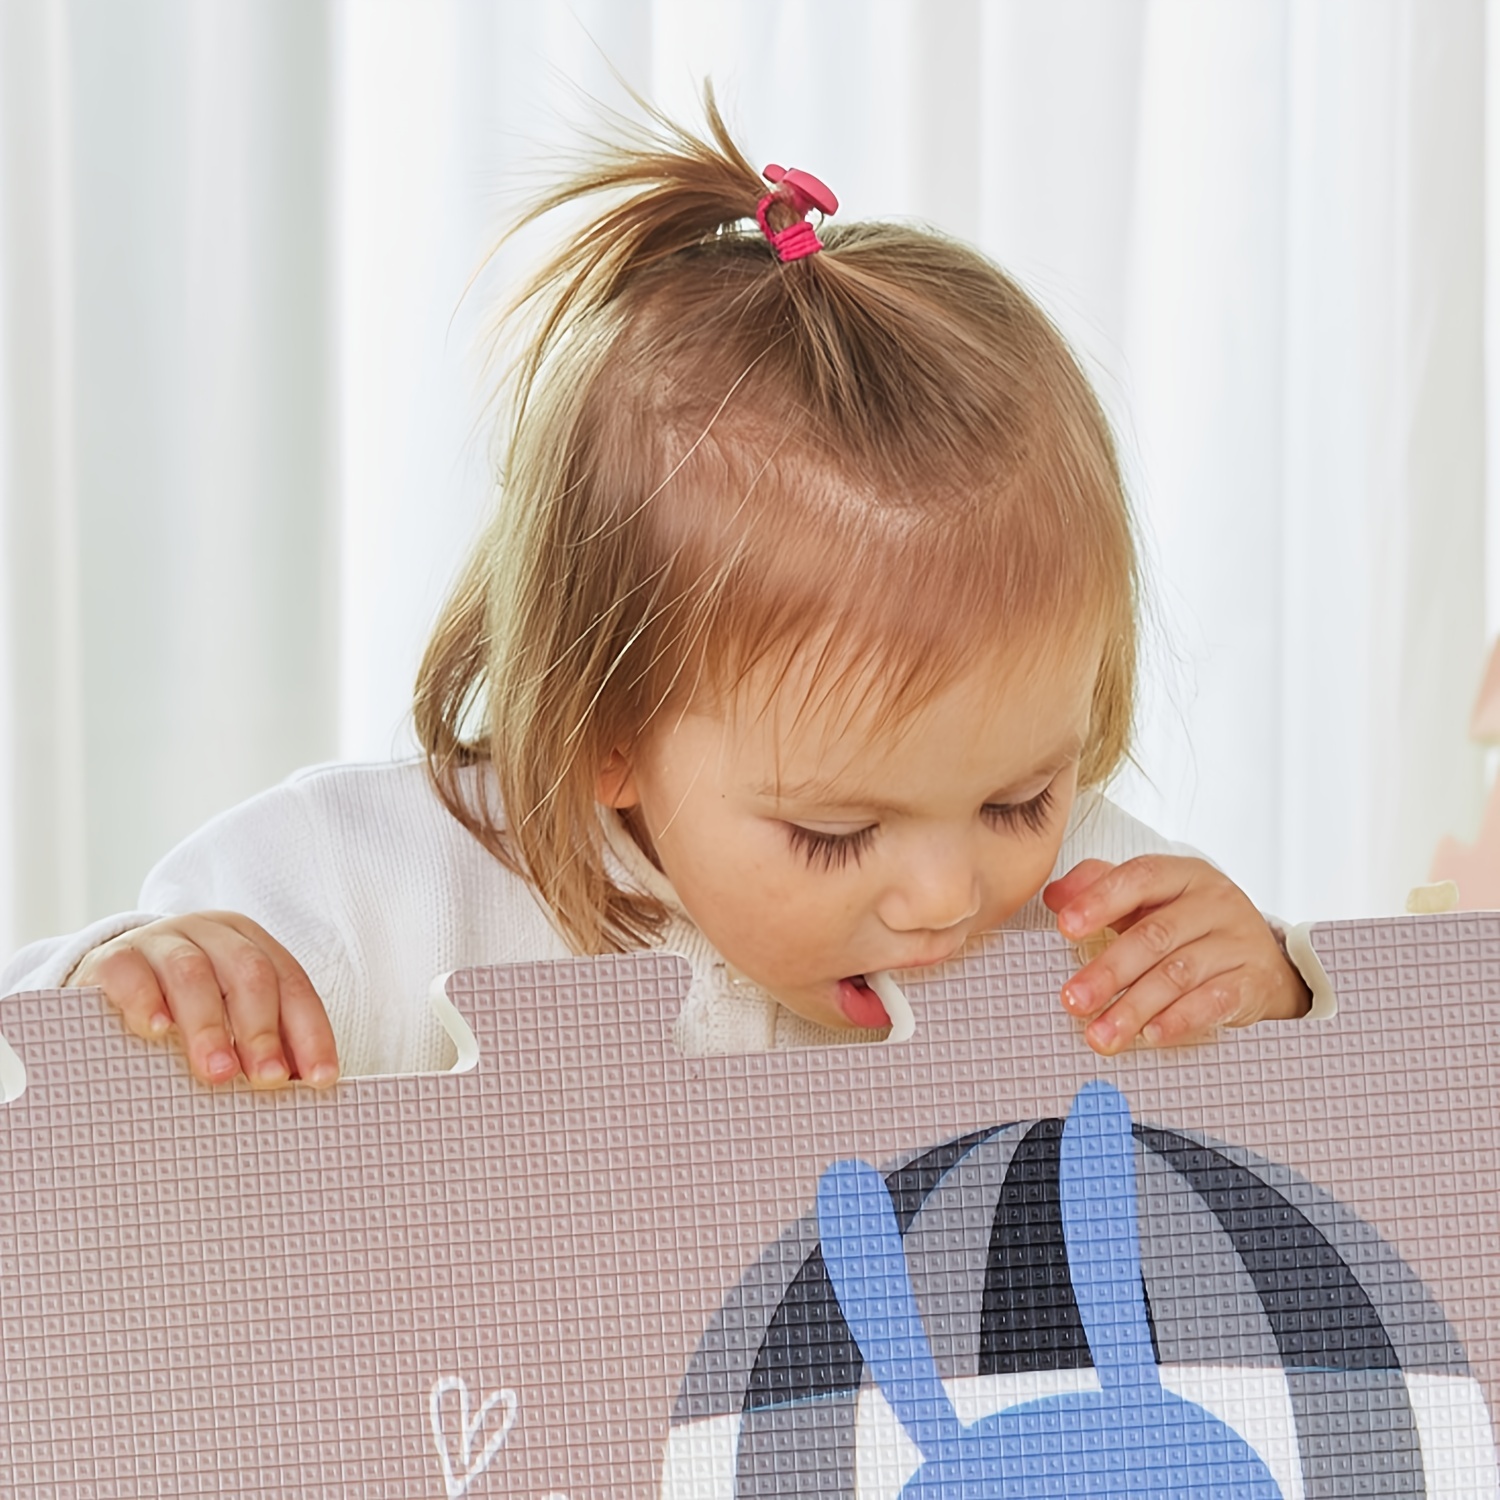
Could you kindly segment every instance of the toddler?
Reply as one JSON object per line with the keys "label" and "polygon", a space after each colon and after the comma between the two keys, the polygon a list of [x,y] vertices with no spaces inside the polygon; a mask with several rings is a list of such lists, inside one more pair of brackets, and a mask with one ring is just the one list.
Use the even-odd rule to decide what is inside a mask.
{"label": "toddler", "polygon": [[516,336],[496,514],[447,603],[420,668],[414,711],[423,757],[402,764],[317,767],[217,818],[167,856],[146,879],[139,909],[27,948],[0,975],[0,990],[96,984],[141,1038],[178,1037],[195,1076],[263,1085],[448,1066],[452,1047],[426,1003],[433,975],[464,966],[659,946],[685,953],[694,973],[674,1038],[691,1055],[882,1039],[889,1029],[887,973],[947,961],[984,930],[1057,924],[1070,939],[1121,933],[1071,979],[1060,998],[1098,1052],[1201,1038],[1216,1027],[1304,1014],[1310,995],[1270,924],[1225,874],[1130,819],[1100,793],[1128,749],[1137,652],[1138,566],[1116,455],[1098,402],[1055,328],[1013,281],[973,249],[926,230],[879,222],[813,228],[838,205],[808,173],[752,169],[707,96],[710,140],[670,125],[620,141],[526,216],[600,198],[605,204],[527,285],[501,325]]}

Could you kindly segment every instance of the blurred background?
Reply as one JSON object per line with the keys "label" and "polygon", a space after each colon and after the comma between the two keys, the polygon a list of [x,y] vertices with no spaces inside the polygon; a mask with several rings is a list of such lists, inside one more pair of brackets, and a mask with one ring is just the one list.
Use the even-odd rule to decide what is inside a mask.
{"label": "blurred background", "polygon": [[629,108],[611,69],[689,123],[707,76],[752,159],[804,166],[835,187],[844,217],[915,217],[972,240],[1023,280],[1081,352],[1116,426],[1147,543],[1155,617],[1135,770],[1115,790],[1128,808],[1214,857],[1265,907],[1295,920],[1398,910],[1444,834],[1473,839],[1486,790],[1484,754],[1466,734],[1486,645],[1500,621],[1500,463],[1491,463],[1500,381],[1485,379],[1500,305],[1500,17],[1490,0],[398,0],[0,0],[0,951],[132,904],[149,864],[211,815],[310,762],[410,754],[409,690],[428,627],[490,498],[477,337],[486,311],[538,245],[522,240],[471,281],[500,228],[588,119],[588,97]]}

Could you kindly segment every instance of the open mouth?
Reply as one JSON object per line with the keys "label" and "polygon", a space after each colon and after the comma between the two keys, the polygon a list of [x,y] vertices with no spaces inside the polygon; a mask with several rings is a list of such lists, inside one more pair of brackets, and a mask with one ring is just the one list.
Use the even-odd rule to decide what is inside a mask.
{"label": "open mouth", "polygon": [[840,1013],[853,1025],[871,1029],[882,1028],[890,1025],[890,1018],[880,998],[870,987],[864,973],[842,978],[838,983]]}

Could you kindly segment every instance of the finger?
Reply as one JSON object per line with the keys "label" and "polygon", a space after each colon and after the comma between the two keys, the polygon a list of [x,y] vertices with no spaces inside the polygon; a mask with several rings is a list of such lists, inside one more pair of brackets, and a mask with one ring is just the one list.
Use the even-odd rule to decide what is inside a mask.
{"label": "finger", "polygon": [[183,930],[197,941],[212,961],[239,1064],[252,1087],[274,1087],[288,1082],[291,1070],[282,1046],[280,981],[276,966],[257,944],[218,913],[202,913],[182,920]]}
{"label": "finger", "polygon": [[1043,888],[1042,895],[1044,904],[1055,913],[1065,907],[1086,889],[1114,867],[1107,860],[1089,859],[1080,862],[1063,875]]}
{"label": "finger", "polygon": [[1086,1041],[1097,1051],[1109,1056],[1125,1048],[1151,1027],[1146,1039],[1155,1045],[1163,1034],[1169,1035],[1183,1024],[1179,1019],[1168,1024],[1162,1018],[1191,995],[1197,997],[1187,1014],[1190,1019],[1214,1005],[1224,1012],[1209,1021],[1210,1027],[1227,1023],[1245,999],[1245,969],[1239,965],[1225,965],[1223,946],[1210,939],[1176,948],[1129,986],[1086,1028]]}
{"label": "finger", "polygon": [[1152,1047],[1181,1045],[1209,1039],[1221,1027],[1242,1025],[1251,1019],[1247,997],[1251,979],[1244,971],[1232,970],[1195,989],[1158,1014],[1142,1028],[1142,1040]]}
{"label": "finger", "polygon": [[125,940],[117,939],[94,950],[83,959],[69,977],[68,983],[79,987],[97,986],[103,989],[106,1000],[118,1010],[128,1030],[145,1040],[162,1040],[171,1028],[172,1018],[154,972],[148,961]]}
{"label": "finger", "polygon": [[[288,1057],[294,1075],[318,1087],[327,1087],[338,1079],[339,1069],[336,1041],[326,1008],[302,966],[292,954],[267,933],[257,927],[258,943],[276,969],[280,992],[280,1028],[284,1055]],[[251,928],[256,926],[247,919],[240,918]]]}
{"label": "finger", "polygon": [[225,1083],[239,1074],[240,1066],[229,1028],[224,999],[211,957],[183,929],[184,919],[142,935],[137,946],[151,966],[178,1031],[191,1071],[204,1083]]}
{"label": "finger", "polygon": [[324,1005],[306,973],[294,955],[261,926],[242,914],[228,912],[211,914],[241,934],[266,956],[276,971],[280,996],[279,1026],[283,1055],[288,1059],[294,1075],[319,1087],[335,1083],[339,1072],[336,1042]]}
{"label": "finger", "polygon": [[[1172,975],[1182,974],[1182,952],[1212,931],[1209,911],[1190,901],[1181,901],[1142,914],[1107,947],[1066,982],[1062,994],[1064,1005],[1073,1015],[1085,1019],[1099,1015],[1118,996],[1159,966],[1169,967]],[[1185,984],[1175,992],[1181,993],[1192,984]]]}
{"label": "finger", "polygon": [[325,1006],[304,974],[299,980],[283,978],[282,1033],[285,1047],[291,1058],[296,1076],[318,1087],[331,1086],[339,1076],[337,1045]]}
{"label": "finger", "polygon": [[1205,862],[1180,857],[1151,855],[1137,857],[1110,869],[1064,905],[1057,913],[1059,929],[1070,939],[1079,940],[1114,924],[1139,909],[1159,906],[1180,898]]}

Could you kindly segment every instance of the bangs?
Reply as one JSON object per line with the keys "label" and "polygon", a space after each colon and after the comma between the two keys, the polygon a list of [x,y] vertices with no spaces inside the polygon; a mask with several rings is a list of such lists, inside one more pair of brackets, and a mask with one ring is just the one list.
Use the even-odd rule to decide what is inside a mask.
{"label": "bangs", "polygon": [[651,658],[635,675],[644,690],[637,712],[643,730],[660,714],[689,706],[730,713],[742,710],[748,680],[755,678],[757,702],[776,695],[788,724],[828,709],[841,724],[859,717],[873,730],[894,732],[936,695],[962,677],[983,670],[1001,679],[1075,668],[1081,654],[1092,654],[1091,672],[1108,656],[1107,643],[1134,637],[1133,552],[1127,526],[1100,527],[1097,502],[1071,488],[1070,476],[1023,467],[1001,483],[925,484],[918,493],[852,483],[803,451],[784,446],[771,462],[726,450],[723,440],[698,442],[641,517],[665,600]]}

